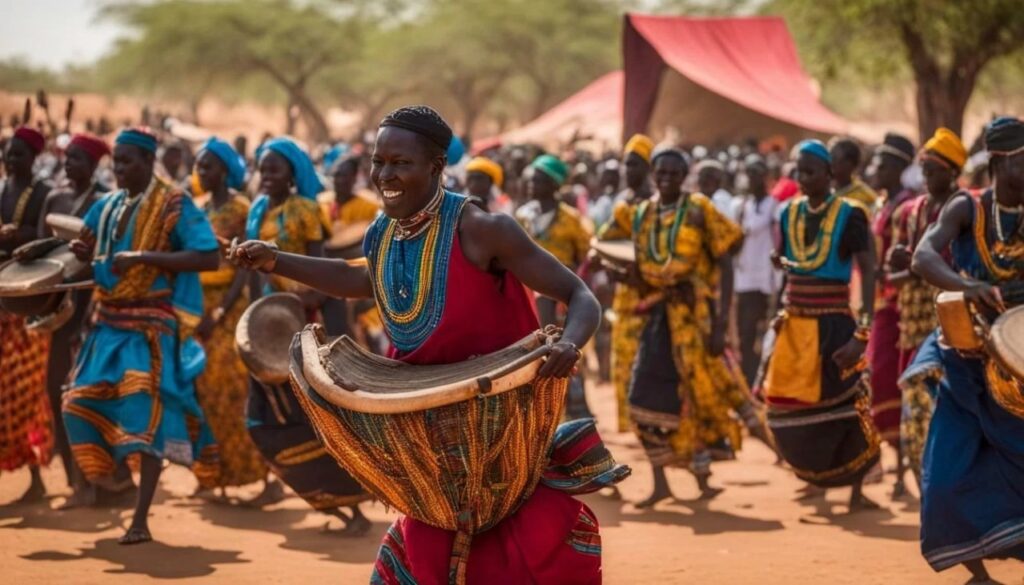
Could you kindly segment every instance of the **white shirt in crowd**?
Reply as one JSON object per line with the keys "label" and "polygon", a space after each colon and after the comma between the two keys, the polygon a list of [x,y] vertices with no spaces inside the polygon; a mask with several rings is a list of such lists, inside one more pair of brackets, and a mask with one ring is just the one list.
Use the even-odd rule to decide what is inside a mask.
{"label": "white shirt in crowd", "polygon": [[760,292],[771,295],[775,293],[781,284],[782,274],[772,266],[770,256],[776,246],[775,237],[775,225],[778,218],[779,204],[773,197],[767,196],[758,203],[752,195],[736,199],[729,215],[742,227],[744,234],[744,241],[741,249],[735,260],[734,288],[736,292]]}
{"label": "white shirt in crowd", "polygon": [[732,194],[723,188],[718,188],[711,197],[711,202],[719,212],[731,220],[736,221],[734,198]]}

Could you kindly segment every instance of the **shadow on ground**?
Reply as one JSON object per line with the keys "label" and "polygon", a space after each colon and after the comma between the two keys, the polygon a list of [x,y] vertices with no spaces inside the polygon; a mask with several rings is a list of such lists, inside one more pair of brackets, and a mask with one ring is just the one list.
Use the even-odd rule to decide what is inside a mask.
{"label": "shadow on ground", "polygon": [[41,551],[25,555],[21,558],[33,561],[55,562],[87,560],[100,560],[117,566],[105,569],[105,573],[118,574],[135,574],[157,579],[174,579],[195,578],[210,575],[216,571],[216,565],[223,564],[251,562],[240,558],[242,551],[222,550],[215,550],[197,546],[173,546],[158,542],[153,542],[131,546],[118,545],[116,537],[97,541],[92,548],[80,549],[78,554],[72,554],[56,551]]}
{"label": "shadow on ground", "polygon": [[[285,549],[312,553],[324,560],[346,563],[366,563],[375,561],[379,544],[388,525],[376,520],[369,534],[359,537],[345,537],[324,531],[323,527],[329,522],[333,528],[340,528],[340,521],[309,509],[297,509],[280,507],[258,510],[237,506],[213,504],[191,500],[174,503],[177,507],[192,507],[203,520],[218,526],[240,530],[254,530],[280,535],[286,540],[279,546]],[[316,520],[316,526],[308,525],[310,514]],[[366,510],[368,503],[361,506]]]}

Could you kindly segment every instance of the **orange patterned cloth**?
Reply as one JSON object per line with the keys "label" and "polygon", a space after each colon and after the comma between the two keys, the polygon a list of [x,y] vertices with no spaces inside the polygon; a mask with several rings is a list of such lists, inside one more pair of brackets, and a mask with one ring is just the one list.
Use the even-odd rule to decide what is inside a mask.
{"label": "orange patterned cloth", "polygon": [[[239,486],[261,480],[266,476],[267,466],[252,440],[246,427],[244,414],[248,391],[248,372],[237,352],[234,340],[235,328],[248,303],[248,296],[243,289],[242,294],[214,328],[209,338],[203,344],[207,357],[206,369],[196,380],[196,394],[219,448],[221,467],[218,486]],[[244,239],[249,203],[244,196],[236,195],[217,210],[206,204],[203,209],[209,219],[216,235],[229,241],[235,237]],[[235,277],[235,268],[224,260],[217,271],[200,273],[200,280],[203,285],[204,308],[207,313],[220,306]]]}
{"label": "orange patterned cloth", "polygon": [[49,349],[49,337],[25,330],[23,318],[0,311],[0,470],[11,471],[25,465],[46,465],[50,459],[53,443],[51,407],[46,392],[46,368]]}

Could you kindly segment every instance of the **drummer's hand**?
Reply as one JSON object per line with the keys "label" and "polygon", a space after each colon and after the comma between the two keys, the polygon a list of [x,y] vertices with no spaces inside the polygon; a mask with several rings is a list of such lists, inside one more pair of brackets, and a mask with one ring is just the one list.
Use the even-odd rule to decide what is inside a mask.
{"label": "drummer's hand", "polygon": [[777,250],[773,250],[770,256],[771,262],[775,269],[780,270],[780,271],[784,269],[784,265],[782,261],[782,256]]}
{"label": "drummer's hand", "polygon": [[1006,308],[1000,289],[996,286],[991,285],[987,283],[977,283],[964,290],[964,299],[969,303],[978,306],[986,306],[999,312],[1004,312]]}
{"label": "drummer's hand", "polygon": [[113,262],[113,271],[117,274],[125,274],[128,270],[134,266],[145,263],[144,251],[131,250],[119,252],[114,255]]}
{"label": "drummer's hand", "polygon": [[561,341],[551,345],[551,350],[542,366],[538,372],[538,377],[545,378],[567,378],[573,374],[576,365],[581,355],[580,351],[570,342]]}
{"label": "drummer's hand", "polygon": [[832,358],[841,371],[850,369],[857,365],[866,350],[866,343],[856,338],[851,338],[849,341],[832,354]]}
{"label": "drummer's hand", "polygon": [[891,249],[889,253],[888,263],[889,271],[894,273],[909,270],[911,266],[911,254],[907,247],[902,244],[896,244]]}
{"label": "drummer's hand", "polygon": [[209,312],[206,312],[194,331],[195,338],[203,342],[207,341],[212,333],[216,323]]}
{"label": "drummer's hand", "polygon": [[278,250],[276,246],[264,241],[256,240],[248,240],[238,245],[229,253],[228,260],[238,268],[257,270],[263,272],[272,272],[276,263]]}
{"label": "drummer's hand", "polygon": [[74,239],[69,244],[69,249],[80,262],[91,262],[93,256],[95,244],[82,239]]}
{"label": "drummer's hand", "polygon": [[13,224],[3,224],[0,228],[0,241],[7,241],[13,238],[17,231],[17,227]]}

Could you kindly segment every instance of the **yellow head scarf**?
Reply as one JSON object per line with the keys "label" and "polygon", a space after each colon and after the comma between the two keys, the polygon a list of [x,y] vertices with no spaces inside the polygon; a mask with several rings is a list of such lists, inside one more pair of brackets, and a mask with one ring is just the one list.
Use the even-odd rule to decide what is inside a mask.
{"label": "yellow head scarf", "polygon": [[497,163],[485,157],[475,157],[467,164],[466,169],[467,173],[473,171],[480,172],[489,176],[492,180],[493,184],[500,189],[503,184],[503,168]]}
{"label": "yellow head scarf", "polygon": [[650,164],[653,151],[655,146],[653,140],[645,135],[641,134],[636,134],[629,139],[625,146],[624,151],[624,156],[627,156],[631,153],[635,153]]}
{"label": "yellow head scarf", "polygon": [[934,134],[925,144],[923,149],[925,152],[930,151],[940,155],[947,160],[955,165],[958,170],[962,169],[967,159],[967,152],[959,137],[953,132],[946,128],[941,127],[936,130]]}

